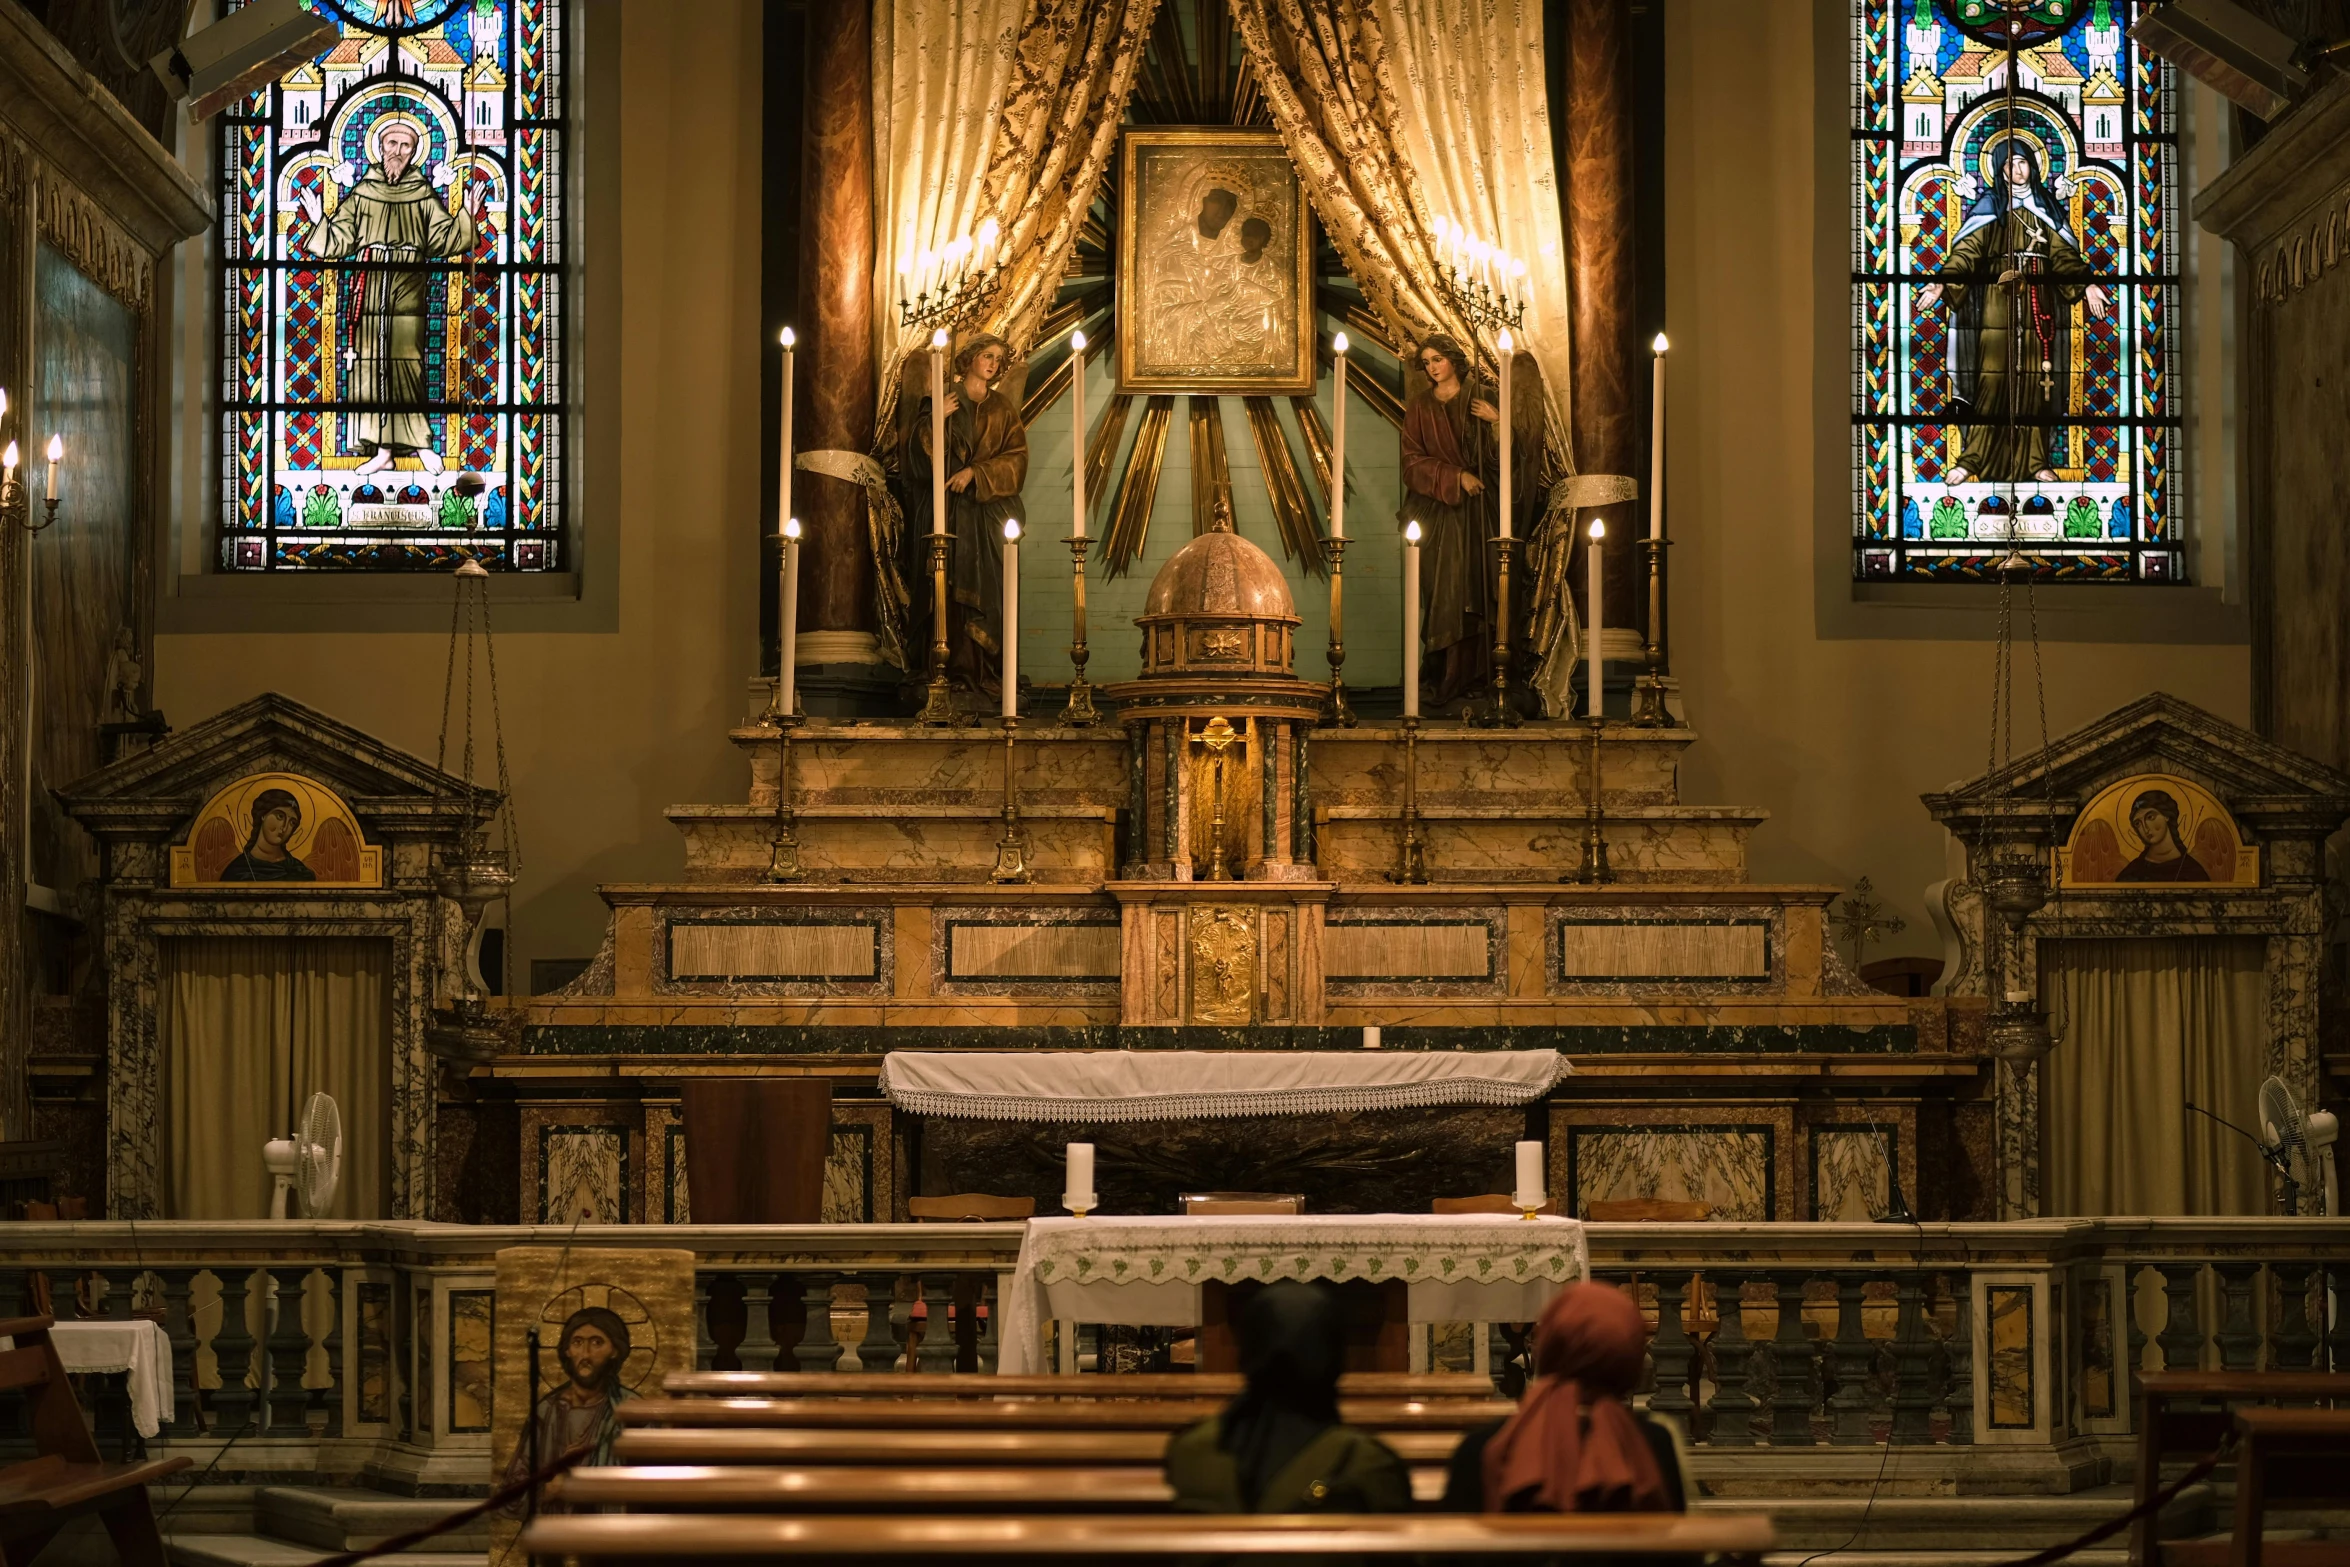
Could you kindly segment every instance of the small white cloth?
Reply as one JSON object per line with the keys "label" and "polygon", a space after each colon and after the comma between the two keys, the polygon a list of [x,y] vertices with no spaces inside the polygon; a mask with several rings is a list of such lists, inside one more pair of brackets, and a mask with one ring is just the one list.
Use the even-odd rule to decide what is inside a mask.
{"label": "small white cloth", "polygon": [[1587,1241],[1580,1221],[1546,1216],[1531,1223],[1511,1214],[1052,1218],[1029,1220],[1014,1273],[998,1279],[1002,1314],[998,1371],[1013,1374],[1037,1371],[1043,1321],[1193,1326],[1201,1321],[1201,1286],[1208,1281],[1404,1279],[1410,1321],[1522,1322],[1535,1320],[1557,1290],[1588,1275]]}
{"label": "small white cloth", "polygon": [[894,1106],[909,1113],[983,1119],[1094,1123],[1263,1115],[1296,1115],[1450,1105],[1516,1106],[1542,1097],[1570,1070],[1556,1051],[1125,1051],[889,1052],[881,1065],[879,1087]]}
{"label": "small white cloth", "polygon": [[49,1331],[60,1362],[69,1374],[125,1372],[134,1428],[142,1439],[154,1439],[165,1422],[176,1418],[170,1340],[161,1325],[144,1319],[120,1320],[57,1320]]}

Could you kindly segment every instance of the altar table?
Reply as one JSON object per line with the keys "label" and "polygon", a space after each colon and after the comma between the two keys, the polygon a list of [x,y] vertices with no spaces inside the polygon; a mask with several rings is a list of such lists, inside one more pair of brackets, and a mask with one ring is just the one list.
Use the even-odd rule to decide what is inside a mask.
{"label": "altar table", "polygon": [[1210,1282],[1297,1280],[1404,1280],[1411,1322],[1529,1322],[1560,1288],[1588,1276],[1587,1242],[1581,1222],[1552,1216],[1367,1214],[1204,1217],[1071,1217],[1030,1220],[1013,1273],[998,1282],[1002,1313],[998,1370],[1009,1375],[1040,1371],[1042,1323],[1046,1322],[1196,1327],[1202,1320],[1201,1287]]}
{"label": "altar table", "polygon": [[1321,1051],[892,1051],[885,1055],[878,1075],[881,1092],[896,1108],[916,1115],[1081,1124],[1274,1115],[1308,1115],[1469,1105],[1516,1106],[1540,1099],[1572,1068],[1555,1050],[1435,1051],[1383,1050]]}
{"label": "altar table", "polygon": [[125,1373],[134,1429],[142,1439],[154,1439],[164,1423],[176,1417],[170,1342],[165,1330],[154,1321],[136,1319],[56,1320],[49,1331],[61,1365],[69,1374]]}

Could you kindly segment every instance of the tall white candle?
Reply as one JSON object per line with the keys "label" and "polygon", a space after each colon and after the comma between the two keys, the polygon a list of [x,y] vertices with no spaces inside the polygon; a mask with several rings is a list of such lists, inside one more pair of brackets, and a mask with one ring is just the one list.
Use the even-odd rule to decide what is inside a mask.
{"label": "tall white candle", "polygon": [[1007,719],[1017,717],[1018,607],[1018,547],[1022,527],[1015,517],[1003,523],[1004,544],[1002,565],[1001,660],[1001,715]]}
{"label": "tall white candle", "polygon": [[1511,538],[1513,485],[1512,460],[1511,380],[1514,342],[1511,332],[1504,328],[1499,334],[1497,342],[1499,365],[1498,379],[1499,395],[1498,417],[1499,433],[1499,521],[1498,536],[1503,539]]}
{"label": "tall white candle", "polygon": [[1071,1142],[1066,1145],[1066,1170],[1063,1206],[1074,1211],[1089,1211],[1096,1206],[1098,1196],[1094,1189],[1095,1145],[1083,1142]]}
{"label": "tall white candle", "polygon": [[58,471],[64,449],[61,436],[53,433],[47,444],[46,453],[48,464],[46,499],[53,501],[58,498]]}
{"label": "tall white candle", "polygon": [[1419,600],[1421,530],[1417,520],[1407,522],[1405,532],[1404,573],[1402,594],[1404,621],[1403,648],[1403,715],[1408,718],[1419,717],[1420,622],[1421,616]]}
{"label": "tall white candle", "polygon": [[1601,646],[1601,630],[1603,622],[1602,577],[1602,541],[1605,531],[1604,522],[1595,518],[1589,526],[1587,557],[1587,603],[1589,616],[1587,634],[1588,716],[1596,718],[1603,714],[1603,664]]}
{"label": "tall white candle", "polygon": [[784,716],[795,711],[796,686],[796,608],[801,528],[797,518],[786,518],[783,524],[783,559],[781,578],[779,685],[775,710]]}
{"label": "tall white candle", "polygon": [[933,534],[947,533],[945,410],[948,333],[943,327],[934,331],[932,339],[932,446]]}
{"label": "tall white candle", "polygon": [[0,482],[13,480],[19,457],[18,445],[13,439],[6,443],[5,451],[0,451]]}
{"label": "tall white candle", "polygon": [[1539,1209],[1545,1201],[1543,1158],[1544,1145],[1540,1141],[1522,1140],[1515,1143],[1515,1193],[1512,1202],[1521,1209]]}
{"label": "tall white candle", "polygon": [[1376,1025],[1367,1025],[1362,1028],[1362,1047],[1368,1049],[1382,1048],[1381,1027]]}
{"label": "tall white candle", "polygon": [[1086,338],[1081,330],[1072,333],[1072,438],[1074,506],[1074,537],[1081,539],[1086,536],[1087,513],[1085,491],[1086,441],[1087,428],[1084,412],[1084,387],[1086,363]]}
{"label": "tall white candle", "polygon": [[779,447],[780,453],[778,507],[777,511],[779,531],[792,515],[793,431],[795,349],[795,334],[788,325],[780,331],[781,357],[781,402]]}
{"label": "tall white candle", "polygon": [[1341,540],[1344,536],[1345,466],[1345,421],[1349,341],[1345,333],[1339,332],[1334,339],[1334,370],[1330,492],[1328,502],[1330,537]]}
{"label": "tall white candle", "polygon": [[1653,340],[1652,452],[1650,498],[1650,538],[1661,540],[1664,536],[1664,519],[1663,504],[1665,463],[1666,401],[1665,397],[1666,357],[1669,346],[1667,338],[1661,331]]}

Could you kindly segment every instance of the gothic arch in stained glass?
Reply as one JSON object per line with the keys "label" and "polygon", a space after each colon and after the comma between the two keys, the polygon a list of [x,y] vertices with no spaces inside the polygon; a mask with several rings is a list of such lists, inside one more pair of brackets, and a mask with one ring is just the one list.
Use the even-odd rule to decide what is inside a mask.
{"label": "gothic arch in stained glass", "polygon": [[219,130],[224,520],[219,561],[224,570],[436,570],[468,552],[497,570],[561,569],[565,115],[564,0],[303,0],[341,30],[337,44],[225,113]]}
{"label": "gothic arch in stained glass", "polygon": [[1855,577],[1866,580],[1984,580],[2014,551],[2043,579],[2177,583],[2185,576],[2178,505],[2180,456],[2176,86],[2171,68],[2127,37],[2141,0],[1855,0],[1853,75]]}

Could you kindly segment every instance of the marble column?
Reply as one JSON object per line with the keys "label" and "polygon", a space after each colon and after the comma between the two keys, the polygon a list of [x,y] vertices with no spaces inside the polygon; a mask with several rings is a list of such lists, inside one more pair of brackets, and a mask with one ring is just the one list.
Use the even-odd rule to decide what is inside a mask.
{"label": "marble column", "polygon": [[[870,7],[862,0],[814,0],[807,6],[799,320],[801,334],[795,406],[795,450],[871,450],[876,387],[872,323],[874,263]],[[802,665],[873,661],[874,591],[861,488],[848,482],[797,468],[793,480],[794,506],[803,522],[798,614]]]}
{"label": "marble column", "polygon": [[[1567,154],[1563,175],[1572,328],[1570,416],[1577,468],[1585,474],[1644,474],[1641,417],[1634,337],[1637,315],[1630,0],[1567,0],[1565,38],[1554,42],[1566,51],[1565,139]],[[1591,509],[1607,519],[1610,548],[1603,554],[1604,592],[1610,629],[1645,630],[1647,597],[1640,550],[1625,546],[1645,532],[1639,504]],[[1587,547],[1588,516],[1577,525],[1578,554]],[[1579,589],[1586,577],[1579,557],[1568,576]]]}

